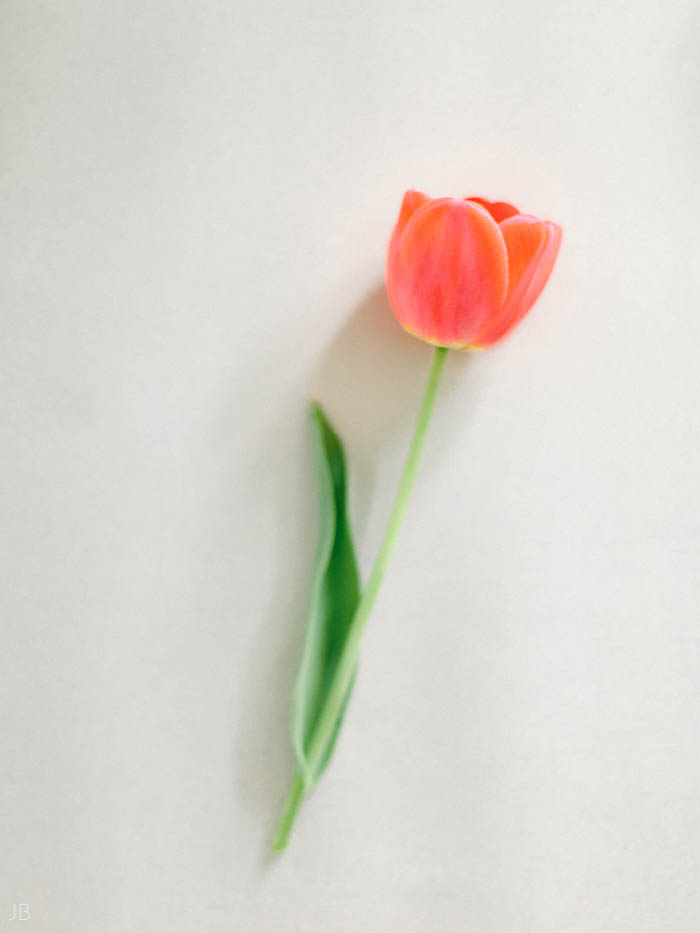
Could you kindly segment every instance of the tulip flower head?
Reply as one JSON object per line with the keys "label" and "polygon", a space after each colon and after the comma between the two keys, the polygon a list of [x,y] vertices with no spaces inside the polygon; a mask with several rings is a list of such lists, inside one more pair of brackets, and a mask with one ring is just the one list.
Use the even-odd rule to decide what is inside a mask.
{"label": "tulip flower head", "polygon": [[404,196],[398,219],[389,243],[386,266],[386,278],[389,301],[397,319],[408,332],[434,345],[459,349],[482,348],[499,341],[524,317],[538,298],[550,275],[560,246],[562,231],[557,224],[524,214],[507,202],[490,202],[481,198],[434,198],[410,189]]}

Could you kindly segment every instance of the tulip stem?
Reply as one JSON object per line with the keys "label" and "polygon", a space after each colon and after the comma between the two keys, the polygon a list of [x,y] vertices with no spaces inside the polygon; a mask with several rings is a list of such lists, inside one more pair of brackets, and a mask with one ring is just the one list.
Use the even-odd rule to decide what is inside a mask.
{"label": "tulip stem", "polygon": [[306,759],[306,777],[297,773],[292,784],[273,845],[273,850],[280,851],[286,846],[299,805],[313,783],[312,776],[316,774],[334,734],[357,663],[360,641],[387,568],[391,554],[394,548],[416,477],[447,353],[447,347],[436,347],[434,353],[406,462],[379,550],[349,629],[346,640],[330,685],[324,707],[309,742]]}
{"label": "tulip stem", "polygon": [[271,847],[273,851],[281,851],[286,848],[297,813],[305,793],[305,784],[303,776],[296,772],[289,790],[273,842]]}

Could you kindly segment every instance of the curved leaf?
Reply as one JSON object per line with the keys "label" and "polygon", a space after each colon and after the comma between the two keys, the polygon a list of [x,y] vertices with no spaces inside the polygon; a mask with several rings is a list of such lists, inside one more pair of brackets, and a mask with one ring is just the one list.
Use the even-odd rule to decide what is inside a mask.
{"label": "curved leaf", "polygon": [[319,765],[312,772],[307,759],[307,750],[321,711],[360,597],[360,581],[347,511],[347,476],[345,456],[342,444],[318,403],[313,402],[311,408],[314,435],[319,495],[319,531],[302,659],[295,688],[292,712],[292,737],[299,770],[307,787],[313,786],[323,772],[331,756],[352,687],[351,682],[331,740]]}

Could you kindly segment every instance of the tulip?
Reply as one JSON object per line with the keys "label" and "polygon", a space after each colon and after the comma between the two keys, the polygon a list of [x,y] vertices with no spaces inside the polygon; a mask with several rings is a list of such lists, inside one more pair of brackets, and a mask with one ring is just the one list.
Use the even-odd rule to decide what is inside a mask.
{"label": "tulip", "polygon": [[557,224],[524,214],[507,202],[490,202],[481,198],[433,198],[410,189],[405,195],[389,245],[386,266],[386,278],[389,301],[397,319],[408,332],[436,346],[459,349],[482,348],[493,344],[510,332],[532,307],[550,276],[560,246],[562,230]]}
{"label": "tulip", "polygon": [[410,446],[381,544],[363,589],[360,585],[347,512],[346,470],[342,444],[317,404],[313,410],[317,430],[322,519],[304,652],[295,694],[292,728],[296,767],[272,846],[278,852],[286,847],[301,804],[322,774],[332,754],[354,682],[361,640],[389,563],[415,481],[448,350],[486,347],[503,338],[530,309],[549,278],[560,245],[561,231],[556,224],[525,215],[506,202],[489,202],[481,198],[433,199],[412,189],[405,194],[400,213],[389,243],[386,270],[388,296],[396,317],[406,330],[435,346]]}

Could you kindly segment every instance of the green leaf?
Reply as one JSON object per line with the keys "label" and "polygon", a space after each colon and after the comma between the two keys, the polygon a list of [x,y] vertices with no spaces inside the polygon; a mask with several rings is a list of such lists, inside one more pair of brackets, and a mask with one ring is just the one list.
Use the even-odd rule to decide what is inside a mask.
{"label": "green leaf", "polygon": [[314,435],[319,498],[319,531],[302,659],[296,683],[292,712],[292,736],[298,767],[307,788],[312,786],[323,773],[332,753],[352,688],[352,681],[347,692],[331,738],[318,765],[312,770],[307,759],[309,744],[320,715],[360,597],[360,581],[347,511],[347,476],[345,455],[342,444],[318,403],[313,402],[311,408]]}

